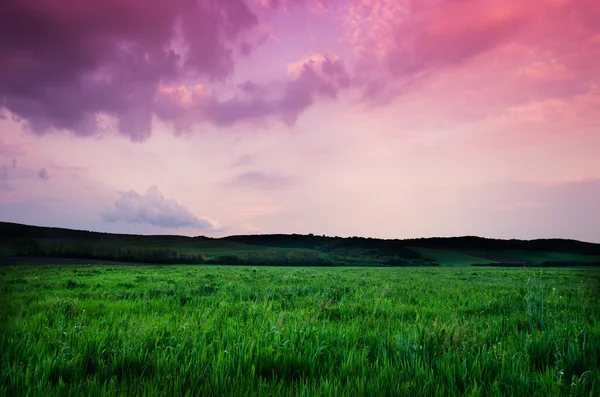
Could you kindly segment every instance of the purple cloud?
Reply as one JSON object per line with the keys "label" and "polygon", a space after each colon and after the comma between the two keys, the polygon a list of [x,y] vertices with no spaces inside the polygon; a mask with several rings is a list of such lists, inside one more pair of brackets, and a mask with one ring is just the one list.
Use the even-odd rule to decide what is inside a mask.
{"label": "purple cloud", "polygon": [[296,182],[295,178],[285,176],[271,175],[256,171],[254,172],[248,172],[237,175],[230,183],[232,187],[251,188],[249,189],[269,190],[278,189],[288,187],[292,185]]}
{"label": "purple cloud", "polygon": [[46,169],[40,169],[38,172],[38,177],[43,180],[46,181],[49,179],[49,175]]}
{"label": "purple cloud", "polygon": [[243,0],[170,1],[154,0],[121,0],[51,2],[39,0],[9,0],[3,6],[0,15],[0,106],[26,121],[28,128],[37,133],[43,133],[52,129],[69,130],[78,135],[91,135],[98,131],[97,115],[103,113],[116,117],[119,131],[135,140],[143,140],[149,135],[155,95],[161,83],[192,77],[214,80],[226,78],[233,70],[233,48],[243,32],[258,25],[257,17]]}
{"label": "purple cloud", "polygon": [[236,167],[240,167],[252,164],[254,161],[254,157],[250,155],[243,155],[235,160],[231,166],[232,168]]}
{"label": "purple cloud", "polygon": [[250,95],[261,94],[265,94],[268,90],[268,88],[250,81],[246,81],[246,82],[239,84],[238,87],[243,93]]}
{"label": "purple cloud", "polygon": [[[17,143],[9,142],[4,142],[0,141],[0,156],[18,156],[22,154],[23,154],[24,150],[23,146]],[[16,160],[12,159],[16,162]]]}
{"label": "purple cloud", "polygon": [[343,61],[333,54],[315,54],[290,66],[290,78],[279,95],[268,88],[247,81],[240,86],[242,93],[227,100],[221,100],[209,94],[201,87],[197,86],[192,90],[182,87],[173,89],[163,90],[157,102],[157,115],[163,119],[169,121],[180,127],[186,127],[195,122],[206,121],[222,126],[229,126],[241,121],[271,117],[276,117],[290,125],[294,124],[300,114],[321,97],[335,99],[340,91],[351,86],[352,81]]}
{"label": "purple cloud", "polygon": [[176,0],[169,2],[158,0],[49,2],[41,0],[9,0],[0,16],[0,108],[10,111],[15,118],[24,120],[26,128],[39,134],[54,130],[66,130],[82,137],[99,133],[99,115],[115,117],[118,131],[136,141],[142,141],[150,135],[153,115],[182,128],[197,122],[207,122],[225,126],[244,120],[274,116],[290,124],[319,97],[335,98],[339,90],[349,86],[350,78],[342,61],[332,55],[315,55],[297,64],[297,73],[281,93],[248,81],[238,86],[239,92],[230,99],[223,100],[212,94],[192,106],[169,103],[163,97],[164,90],[194,81],[210,82],[226,79],[234,70],[234,52],[247,55],[266,40],[268,35],[260,31],[258,18],[246,0]]}

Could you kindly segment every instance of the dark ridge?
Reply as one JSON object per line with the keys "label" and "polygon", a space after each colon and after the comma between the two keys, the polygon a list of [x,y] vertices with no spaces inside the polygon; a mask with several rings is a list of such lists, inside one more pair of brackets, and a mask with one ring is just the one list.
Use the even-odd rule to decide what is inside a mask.
{"label": "dark ridge", "polygon": [[374,254],[389,256],[393,255],[405,258],[420,258],[421,255],[412,250],[408,249],[402,240],[389,240],[359,237],[351,237],[347,238],[310,235],[290,234],[291,235],[280,234],[273,234],[271,235],[257,235],[235,236],[224,237],[223,240],[227,240],[250,245],[285,248],[296,248],[313,249],[321,251],[334,253],[342,251],[346,252],[356,250],[369,251]]}
{"label": "dark ridge", "polygon": [[573,253],[589,255],[600,255],[600,244],[591,243],[568,239],[546,239],[524,240],[513,239],[507,240],[485,238],[473,236],[465,236],[461,237],[456,237],[438,238],[440,237],[403,240],[406,246],[434,248],[456,249],[465,250],[529,250],[559,252]]}
{"label": "dark ridge", "polygon": [[78,230],[54,227],[35,226],[6,222],[0,222],[0,239],[34,238],[53,239],[70,239],[83,240],[87,239],[102,240],[138,241],[142,239],[148,241],[157,240],[161,242],[174,242],[191,241],[194,239],[212,239],[209,237],[199,236],[194,238],[185,236],[173,235],[147,235],[125,234],[120,234],[101,232]]}
{"label": "dark ridge", "polygon": [[386,250],[392,250],[407,247],[437,248],[441,249],[485,251],[492,250],[529,250],[572,253],[588,255],[600,255],[600,244],[590,243],[567,239],[546,239],[524,240],[512,239],[508,240],[484,238],[475,236],[422,238],[401,240],[397,239],[379,239],[359,237],[352,237],[346,238],[311,235],[287,234],[272,234],[268,235],[240,235],[225,237],[221,239],[253,245],[268,246],[275,246],[283,248],[305,248],[332,247],[347,248],[353,246],[358,246]]}
{"label": "dark ridge", "polygon": [[[238,261],[254,262],[284,261],[325,263],[327,259],[347,264],[360,263],[377,263],[383,265],[404,265],[423,264],[430,265],[432,261],[410,248],[435,248],[468,253],[483,259],[490,258],[501,264],[527,262],[517,256],[513,259],[501,252],[518,251],[541,251],[600,256],[600,244],[589,243],[568,239],[504,240],[469,236],[444,238],[440,237],[411,239],[382,239],[359,237],[332,237],[323,235],[281,234],[249,235],[237,235],[220,238],[212,238],[203,236],[191,237],[172,235],[147,235],[117,234],[50,227],[32,226],[14,223],[0,222],[0,256],[42,253],[47,256],[65,256],[115,260],[158,261],[166,260],[181,261],[184,255],[195,263],[205,261],[194,256],[207,249],[219,252],[207,259],[216,260],[215,256],[235,255]],[[279,252],[270,250],[270,254],[255,258],[250,254],[241,252],[255,249],[255,247],[304,251],[315,251],[324,257],[311,257],[306,253],[289,258],[281,258]],[[546,262],[546,266],[558,266],[566,262]],[[229,252],[232,243],[243,245],[233,250]]]}

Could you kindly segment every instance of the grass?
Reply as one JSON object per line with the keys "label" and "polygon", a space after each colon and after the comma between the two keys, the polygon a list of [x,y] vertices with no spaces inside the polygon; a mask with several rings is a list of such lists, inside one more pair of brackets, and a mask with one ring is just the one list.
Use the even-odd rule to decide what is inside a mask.
{"label": "grass", "polygon": [[308,268],[205,266],[124,267],[106,266],[17,266],[0,268],[0,396],[39,395],[157,395],[412,396],[600,396],[600,270],[596,269],[544,269],[543,274],[526,269],[480,268]]}
{"label": "grass", "polygon": [[418,247],[409,247],[413,250],[417,252],[427,259],[433,260],[442,266],[462,266],[476,264],[493,263],[496,261],[481,258],[461,252],[447,249],[442,249]]}
{"label": "grass", "polygon": [[600,262],[600,256],[596,255],[585,255],[573,253],[561,252],[538,251],[532,250],[515,250],[513,251],[508,250],[502,251],[495,252],[496,255],[536,263],[560,261],[569,262],[580,262],[584,264],[588,262]]}
{"label": "grass", "polygon": [[530,264],[561,263],[573,265],[578,264],[584,265],[600,263],[600,256],[596,255],[587,255],[575,253],[528,250],[468,250],[468,251],[444,248],[414,247],[409,248],[419,253],[425,258],[433,260],[442,266],[461,266],[477,264],[490,264],[502,262],[518,262]]}

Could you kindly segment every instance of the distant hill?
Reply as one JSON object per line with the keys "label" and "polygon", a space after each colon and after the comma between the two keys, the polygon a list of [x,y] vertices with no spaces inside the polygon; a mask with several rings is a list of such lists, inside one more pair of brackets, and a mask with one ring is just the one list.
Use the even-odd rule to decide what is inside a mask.
{"label": "distant hill", "polygon": [[524,240],[512,239],[508,240],[484,238],[473,236],[463,236],[465,237],[431,238],[426,238],[402,240],[407,246],[437,248],[469,250],[530,250],[547,251],[564,252],[591,255],[600,255],[600,244],[590,243],[567,239],[546,239]]}
{"label": "distant hill", "polygon": [[395,255],[406,258],[419,258],[420,254],[406,247],[406,244],[401,240],[390,240],[359,237],[351,237],[347,238],[322,236],[293,234],[289,235],[277,234],[270,235],[253,235],[231,236],[222,238],[222,240],[231,241],[252,245],[286,248],[300,248],[311,249],[333,253],[369,253],[377,255]]}
{"label": "distant hill", "polygon": [[191,237],[172,235],[166,235],[146,236],[130,234],[118,234],[90,231],[76,230],[64,228],[50,227],[33,226],[15,223],[4,222],[0,222],[0,239],[31,238],[54,239],[84,239],[107,240],[119,240],[134,241],[143,240],[147,241],[152,240],[171,241],[188,241]]}
{"label": "distant hill", "polygon": [[24,225],[14,223],[0,222],[0,256],[75,257],[121,261],[135,261],[137,257],[157,263],[211,263],[259,265],[264,264],[319,265],[444,266],[484,265],[529,266],[577,266],[600,265],[600,244],[596,244],[564,239],[506,240],[469,236],[445,238],[395,239],[380,239],[360,237],[345,238],[314,235],[287,234],[243,235],[214,238],[201,236],[193,237],[170,235],[149,235],[116,234]]}

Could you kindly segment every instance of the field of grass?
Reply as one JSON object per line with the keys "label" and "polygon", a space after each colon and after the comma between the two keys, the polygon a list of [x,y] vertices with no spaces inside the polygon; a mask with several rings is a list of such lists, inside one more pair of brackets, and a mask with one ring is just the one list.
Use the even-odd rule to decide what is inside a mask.
{"label": "field of grass", "polygon": [[461,252],[446,249],[442,249],[418,247],[409,247],[413,250],[417,252],[426,258],[433,260],[441,266],[468,266],[474,264],[494,263],[495,261],[478,257]]}
{"label": "field of grass", "polygon": [[491,254],[499,256],[511,258],[536,263],[560,261],[567,262],[580,262],[584,264],[588,262],[600,262],[600,256],[594,255],[583,255],[574,253],[560,252],[537,251],[533,250],[516,250],[514,251],[502,251],[496,252],[492,251]]}
{"label": "field of grass", "polygon": [[559,263],[577,263],[584,265],[591,263],[595,264],[600,263],[600,256],[596,255],[585,255],[576,253],[528,250],[459,250],[443,248],[414,247],[409,248],[419,253],[425,258],[433,260],[441,266],[463,266],[499,263],[504,262],[508,263],[512,262],[526,264],[538,264],[558,262]]}
{"label": "field of grass", "polygon": [[294,396],[502,396],[600,396],[600,272],[599,268],[529,270],[521,268],[320,268],[185,266],[135,266],[0,266],[0,396],[41,395],[188,395],[211,396],[283,395]]}

